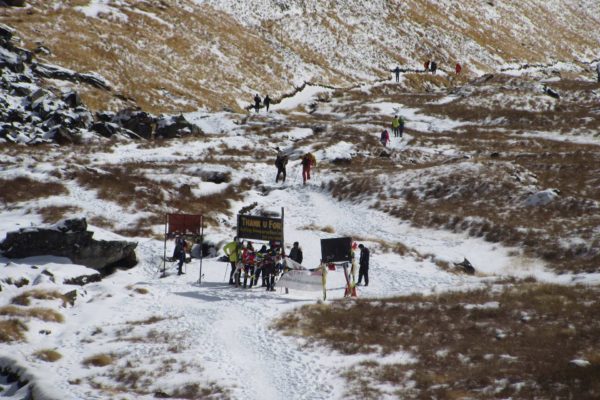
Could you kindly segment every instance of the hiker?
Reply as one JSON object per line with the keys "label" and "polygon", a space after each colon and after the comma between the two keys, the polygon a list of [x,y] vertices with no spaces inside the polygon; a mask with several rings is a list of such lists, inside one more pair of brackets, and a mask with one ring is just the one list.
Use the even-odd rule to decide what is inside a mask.
{"label": "hiker", "polygon": [[437,68],[438,66],[436,61],[431,61],[430,68],[432,74],[436,74]]}
{"label": "hiker", "polygon": [[425,61],[424,66],[424,72],[428,72],[429,70],[430,64],[430,60],[426,60],[428,61]]}
{"label": "hiker", "polygon": [[281,174],[282,176],[282,183],[284,183],[286,179],[286,166],[288,162],[288,156],[277,148],[278,153],[275,161],[275,165],[277,169],[276,182],[276,183],[279,182],[280,176]]}
{"label": "hiker", "polygon": [[597,78],[599,84],[600,82],[600,61],[599,61],[596,66],[597,74]]}
{"label": "hiker", "polygon": [[385,129],[381,132],[380,141],[385,148],[387,144],[390,140],[390,138],[389,133],[387,129]]}
{"label": "hiker", "polygon": [[275,291],[274,287],[275,271],[275,267],[277,259],[277,250],[272,248],[265,255],[263,263],[263,281],[266,287],[266,291]]}
{"label": "hiker", "polygon": [[310,152],[305,154],[302,158],[301,162],[302,166],[302,171],[303,183],[305,186],[308,179],[309,181],[311,177],[310,175],[311,167],[316,167],[316,160],[315,156],[311,153]]}
{"label": "hiker", "polygon": [[368,286],[369,282],[368,272],[369,268],[369,258],[370,254],[369,249],[362,244],[358,246],[360,250],[359,267],[359,272],[357,285],[361,285],[362,280],[363,276],[365,281],[365,286]]}
{"label": "hiker", "polygon": [[293,243],[293,245],[292,249],[291,249],[288,257],[299,264],[301,264],[303,259],[303,254],[302,250],[299,246],[299,241],[298,243],[297,241]]}
{"label": "hiker", "polygon": [[255,264],[256,264],[255,268],[254,283],[253,281],[254,286],[258,286],[258,279],[261,275],[262,271],[262,287],[265,287],[266,285],[265,275],[263,270],[264,262],[265,258],[267,254],[267,250],[266,245],[262,245],[261,249],[256,253],[255,258]]}
{"label": "hiker", "polygon": [[462,69],[462,67],[460,63],[456,63],[455,68],[456,75],[459,75],[461,73]]}
{"label": "hiker", "polygon": [[271,100],[268,94],[267,94],[264,99],[263,102],[267,113],[269,110],[269,108]]}
{"label": "hiker", "polygon": [[396,84],[397,83],[399,82],[400,69],[398,66],[394,69],[390,71],[395,73]]}
{"label": "hiker", "polygon": [[398,137],[400,136],[399,132],[400,124],[400,120],[398,116],[399,115],[395,115],[392,121],[391,127],[392,125],[392,131],[394,135],[394,137]]}
{"label": "hiker", "polygon": [[181,235],[177,235],[175,241],[175,247],[173,255],[173,259],[178,260],[178,275],[183,275],[182,266],[185,261],[186,257],[186,252],[187,244],[185,240]]}
{"label": "hiker", "polygon": [[401,116],[398,117],[399,121],[399,125],[398,129],[399,137],[401,138],[403,137],[403,133],[405,124],[405,121],[403,117]]}
{"label": "hiker", "polygon": [[237,263],[239,260],[239,247],[238,238],[235,236],[233,241],[224,246],[223,251],[227,255],[232,268],[229,280],[229,284],[231,285],[235,284],[234,277],[235,272],[236,274],[237,268]]}
{"label": "hiker", "polygon": [[246,246],[243,250],[242,255],[242,262],[244,266],[244,271],[243,288],[247,287],[248,278],[250,278],[249,288],[252,288],[253,284],[254,276],[255,270],[254,272],[255,256],[254,249],[252,244],[253,243],[249,241]]}
{"label": "hiker", "polygon": [[259,95],[257,93],[254,98],[254,102],[255,104],[254,106],[256,113],[259,113],[260,103],[261,105],[261,99]]}

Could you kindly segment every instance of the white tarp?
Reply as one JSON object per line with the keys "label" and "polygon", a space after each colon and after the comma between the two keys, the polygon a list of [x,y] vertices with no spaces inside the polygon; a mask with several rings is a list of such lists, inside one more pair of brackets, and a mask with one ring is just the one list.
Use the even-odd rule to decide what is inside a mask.
{"label": "white tarp", "polygon": [[315,271],[303,270],[291,270],[284,273],[278,281],[277,286],[282,287],[286,287],[292,289],[306,291],[321,291],[323,288],[322,279],[320,270]]}

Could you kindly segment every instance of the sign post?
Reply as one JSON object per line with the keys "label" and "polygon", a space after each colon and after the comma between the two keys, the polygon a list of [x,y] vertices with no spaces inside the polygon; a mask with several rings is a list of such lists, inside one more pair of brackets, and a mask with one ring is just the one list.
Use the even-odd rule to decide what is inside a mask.
{"label": "sign post", "polygon": [[[166,242],[168,238],[172,238],[176,235],[181,235],[185,237],[189,237],[194,240],[194,242],[200,239],[200,246],[202,246],[203,236],[203,215],[185,214],[167,214],[165,218],[165,232],[164,243],[163,266],[162,276],[166,276],[166,263],[167,259],[166,254]],[[200,266],[200,271],[202,264],[202,253],[201,251]]]}
{"label": "sign post", "polygon": [[327,269],[325,266],[328,264],[343,263],[345,276],[347,284],[346,293],[352,293],[355,297],[356,291],[351,286],[347,272],[347,263],[352,261],[353,257],[352,248],[352,239],[349,237],[340,237],[342,238],[321,239],[321,265],[323,276],[323,297],[326,301],[326,279]]}

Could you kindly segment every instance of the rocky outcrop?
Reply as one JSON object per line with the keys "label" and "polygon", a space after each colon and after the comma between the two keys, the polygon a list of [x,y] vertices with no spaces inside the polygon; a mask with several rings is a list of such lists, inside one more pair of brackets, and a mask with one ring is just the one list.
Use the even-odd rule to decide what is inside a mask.
{"label": "rocky outcrop", "polygon": [[68,83],[61,89],[48,86],[46,79],[66,81],[76,83],[84,83],[105,91],[111,91],[110,85],[102,76],[92,73],[81,73],[55,65],[38,62],[34,59],[34,53],[17,46],[18,40],[14,35],[14,29],[0,23],[0,143],[5,142],[32,144],[55,142],[61,144],[80,143],[91,138],[109,138],[117,135],[134,139],[171,138],[201,133],[200,129],[186,120],[182,115],[176,116],[157,117],[138,109],[125,109],[117,113],[107,112],[97,112],[95,118],[83,103],[77,90],[68,89]]}
{"label": "rocky outcrop", "polygon": [[196,135],[201,133],[201,131],[197,126],[190,123],[183,115],[178,115],[180,116],[165,117],[159,120],[155,134],[157,137],[172,138],[188,135]]}
{"label": "rocky outcrop", "polygon": [[69,258],[73,263],[83,265],[96,270],[104,274],[109,273],[115,268],[129,268],[135,266],[137,262],[135,251],[137,242],[96,240],[92,238],[93,232],[87,231],[87,223],[85,219],[70,219],[48,228],[29,228],[7,233],[5,240],[0,245],[0,253],[9,258],[23,258],[42,255],[50,255]]}

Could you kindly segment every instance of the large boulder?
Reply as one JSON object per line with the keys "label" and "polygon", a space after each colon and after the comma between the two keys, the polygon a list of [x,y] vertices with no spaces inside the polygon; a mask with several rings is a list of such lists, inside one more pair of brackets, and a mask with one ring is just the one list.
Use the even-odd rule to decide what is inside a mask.
{"label": "large boulder", "polygon": [[178,116],[173,116],[161,118],[158,122],[157,128],[155,134],[157,137],[170,138],[178,137],[188,135],[196,135],[201,133],[200,128],[188,121],[182,114]]}
{"label": "large boulder", "polygon": [[0,250],[6,258],[23,258],[44,255],[50,255],[69,258],[73,263],[83,265],[103,273],[109,273],[115,268],[130,268],[137,264],[135,249],[138,243],[125,241],[114,241],[96,240],[92,238],[93,232],[87,231],[87,223],[85,218],[67,220],[48,228],[26,228],[7,233],[5,240],[0,243]]}
{"label": "large boulder", "polygon": [[115,123],[133,132],[143,138],[147,139],[151,139],[156,128],[157,119],[146,112],[128,109],[124,110],[120,111],[113,117],[111,122]]}

